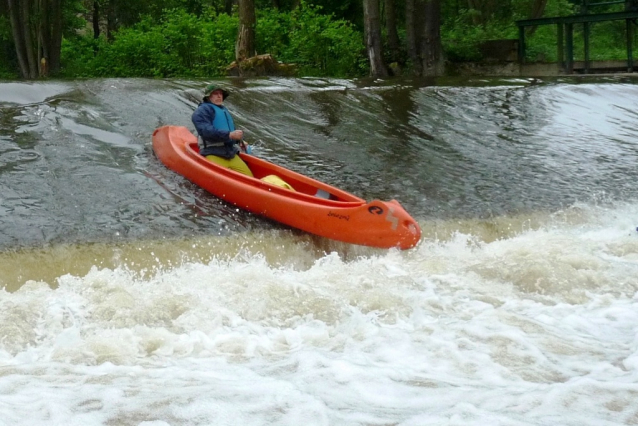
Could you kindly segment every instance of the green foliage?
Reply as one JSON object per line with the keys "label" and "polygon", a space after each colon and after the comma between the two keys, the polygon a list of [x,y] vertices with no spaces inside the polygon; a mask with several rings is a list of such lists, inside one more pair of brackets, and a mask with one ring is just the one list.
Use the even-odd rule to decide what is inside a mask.
{"label": "green foliage", "polygon": [[[116,8],[119,29],[111,42],[102,37],[96,40],[76,29],[87,28],[87,22],[79,19],[82,3],[90,7],[91,3],[84,0],[66,0],[65,5],[65,35],[62,54],[63,75],[70,77],[89,77],[108,76],[131,77],[209,77],[225,75],[225,68],[233,61],[239,18],[223,13],[226,0],[109,0]],[[258,53],[270,53],[281,62],[296,64],[301,76],[359,77],[368,74],[369,67],[360,25],[363,14],[360,0],[309,0],[294,8],[296,0],[279,0],[280,9],[272,9],[273,0],[257,0],[256,48]],[[516,20],[529,18],[535,0],[486,0],[478,3],[485,9],[479,11],[468,9],[466,1],[442,1],[442,18],[441,37],[447,59],[453,61],[481,61],[479,45],[486,40],[519,38]],[[624,21],[593,24],[590,55],[592,59],[626,59]],[[556,26],[544,25],[529,33],[526,39],[527,61],[556,61]],[[544,16],[564,16],[576,13],[581,0],[548,0]],[[403,1],[397,1],[397,29],[402,43],[399,61],[406,61],[404,21],[402,17]],[[10,44],[11,34],[6,18],[0,17],[0,46]],[[576,25],[574,38],[575,58],[583,58],[582,26]],[[594,12],[617,10],[621,5],[610,5]],[[11,65],[0,64],[0,76],[3,67],[16,68],[14,59]],[[103,19],[107,12],[102,8]]]}
{"label": "green foliage", "polygon": [[273,54],[280,62],[297,64],[300,75],[347,77],[358,77],[368,73],[368,65],[363,48],[363,34],[358,31],[348,21],[337,19],[332,15],[323,14],[322,9],[302,2],[299,7],[291,12],[284,12],[273,9],[258,10],[257,16],[256,37],[257,52]]}
{"label": "green foliage", "polygon": [[63,33],[64,37],[70,37],[75,36],[76,32],[84,28],[86,24],[85,20],[81,18],[81,14],[86,13],[86,9],[80,0],[70,0],[62,2],[62,7]]}
{"label": "green foliage", "polygon": [[360,0],[311,0],[306,2],[321,9],[324,14],[335,17],[335,19],[349,22],[354,25],[359,31],[363,31],[363,2]]}
{"label": "green foliage", "polygon": [[106,47],[106,43],[103,38],[97,39],[90,37],[81,37],[76,36],[69,38],[63,38],[61,49],[61,69],[60,73],[62,77],[77,78],[101,76],[94,68],[95,54],[99,51],[100,47]]}
{"label": "green foliage", "polygon": [[223,14],[211,19],[197,17],[180,10],[167,10],[162,21],[158,25],[148,16],[132,27],[123,29],[116,33],[113,43],[108,43],[103,39],[95,40],[83,37],[65,41],[63,52],[64,73],[68,75],[129,77],[162,77],[185,76],[199,77],[223,75],[223,68],[234,59],[234,42],[238,26],[237,19]]}
{"label": "green foliage", "polygon": [[[626,41],[626,25],[624,20],[593,23],[590,24],[590,44],[589,59],[593,61],[600,60],[627,60]],[[533,35],[526,37],[526,61],[537,61],[553,62],[557,60],[557,31],[555,25],[545,25],[537,28]],[[574,25],[574,59],[578,61],[585,59],[584,44],[584,25]],[[575,13],[579,8],[567,2],[559,2],[547,3],[554,8],[547,11],[546,16],[567,16]],[[599,13],[616,12],[624,10],[624,5],[591,6],[589,13]],[[633,41],[634,47],[638,41],[638,34],[636,33]]]}
{"label": "green foliage", "polygon": [[286,51],[287,47],[290,43],[290,34],[293,24],[291,13],[283,13],[275,9],[268,8],[263,10],[257,10],[256,41],[256,52],[267,52],[276,57],[280,57]]}
{"label": "green foliage", "polygon": [[478,49],[478,45],[485,40],[518,38],[517,28],[513,21],[498,21],[490,22],[489,25],[475,25],[470,23],[473,12],[468,10],[463,10],[455,19],[444,23],[441,30],[442,43],[447,59],[454,62],[461,61],[477,61],[481,59],[481,55]]}
{"label": "green foliage", "polygon": [[225,14],[220,14],[216,16],[209,15],[209,19],[203,19],[202,24],[203,28],[199,36],[200,44],[196,62],[194,65],[197,70],[196,76],[219,75],[225,75],[225,69],[235,58],[235,41],[237,36],[239,24],[237,16],[229,16]]}
{"label": "green foliage", "polygon": [[363,35],[358,31],[347,21],[335,19],[332,15],[325,15],[320,13],[321,9],[302,3],[300,7],[291,12],[288,17],[276,21],[272,20],[264,22],[273,24],[274,30],[269,30],[259,19],[257,34],[259,40],[261,31],[267,35],[283,29],[286,24],[288,37],[274,41],[275,37],[271,35],[269,39],[275,42],[270,45],[259,41],[268,52],[271,47],[277,50],[278,59],[283,62],[296,63],[301,75],[348,77],[360,76],[366,74],[368,65],[363,50]]}
{"label": "green foliage", "polygon": [[[19,77],[16,64],[14,60],[7,61],[2,61],[0,64],[0,79],[16,79]],[[2,50],[8,48],[4,46],[0,46],[0,54],[3,54]]]}
{"label": "green foliage", "polygon": [[[296,6],[296,0],[278,0],[279,10],[281,11],[285,11],[289,12],[293,10]],[[268,9],[273,8],[273,0],[255,0],[255,6],[256,10],[264,10]]]}
{"label": "green foliage", "polygon": [[130,27],[138,23],[142,20],[150,17],[153,21],[158,22],[163,19],[166,10],[182,10],[189,14],[193,14],[199,17],[203,15],[208,8],[213,8],[217,13],[221,13],[224,8],[224,0],[136,0],[107,0],[112,6],[116,13],[118,24],[124,27]]}
{"label": "green foliage", "polygon": [[0,42],[8,41],[11,40],[11,28],[10,23],[8,17],[2,16],[0,14]]}
{"label": "green foliage", "polygon": [[557,30],[555,25],[545,25],[537,27],[537,28],[533,35],[526,38],[526,62],[551,62],[557,60]]}
{"label": "green foliage", "polygon": [[[574,2],[566,0],[548,0],[545,10],[544,16],[550,17],[551,16],[566,16],[575,14],[577,9]],[[579,4],[580,0],[576,3]]]}
{"label": "green foliage", "polygon": [[[110,44],[103,37],[96,40],[91,37],[71,37],[64,40],[62,54],[63,76],[161,77],[207,77],[224,75],[226,67],[234,60],[236,39],[238,28],[238,17],[224,14],[216,14],[213,9],[208,9],[199,17],[179,9],[165,11],[160,23],[156,23],[149,15],[132,27],[119,30]],[[346,22],[319,13],[317,8],[304,5],[291,13],[272,10],[260,11],[256,32],[257,52],[271,53],[281,62],[296,63],[302,75],[355,77],[367,73],[367,62],[362,53],[362,35]]]}
{"label": "green foliage", "polygon": [[15,51],[12,40],[11,29],[8,18],[0,15],[0,55],[3,59],[0,63],[0,79],[13,79],[18,77],[17,67],[16,69]]}
{"label": "green foliage", "polygon": [[[609,21],[590,24],[590,44],[589,59],[593,61],[604,60],[619,60],[626,61],[627,57],[626,42],[626,27],[625,21]],[[584,60],[585,55],[584,48],[584,33],[581,25],[574,33],[574,56],[576,60]],[[638,46],[638,34],[634,33],[633,45]]]}
{"label": "green foliage", "polygon": [[[467,9],[459,9],[457,14],[451,15],[448,7],[447,19],[443,20],[441,31],[442,41],[446,57],[452,61],[478,61],[482,59],[478,46],[482,41],[498,39],[518,39],[518,33],[517,20],[529,19],[534,0],[510,0],[503,3],[503,10],[507,9],[509,13],[503,15],[502,11],[493,15],[485,22],[477,24],[478,11]],[[556,58],[556,30],[554,25],[538,26],[532,35],[526,39],[528,59],[537,60],[551,60]],[[574,5],[568,0],[548,0],[543,16],[565,16],[573,14]]]}

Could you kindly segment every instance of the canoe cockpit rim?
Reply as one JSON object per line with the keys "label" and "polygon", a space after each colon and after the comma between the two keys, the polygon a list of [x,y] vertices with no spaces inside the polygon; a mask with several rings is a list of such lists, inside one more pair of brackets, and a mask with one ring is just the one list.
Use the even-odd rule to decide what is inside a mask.
{"label": "canoe cockpit rim", "polygon": [[[301,180],[327,192],[333,194],[346,195],[354,201],[345,201],[322,198],[317,196],[295,191],[291,191],[282,187],[271,184],[255,177],[251,177],[211,162],[199,154],[196,143],[192,142],[187,142],[183,144],[185,154],[202,166],[213,171],[217,174],[226,178],[241,182],[256,188],[262,191],[287,197],[314,204],[335,208],[349,208],[358,207],[367,204],[366,201],[329,185],[321,183],[312,179],[289,170],[277,168],[278,176],[285,180],[287,177],[297,180]],[[241,153],[240,155],[248,165],[262,161],[256,157]]]}

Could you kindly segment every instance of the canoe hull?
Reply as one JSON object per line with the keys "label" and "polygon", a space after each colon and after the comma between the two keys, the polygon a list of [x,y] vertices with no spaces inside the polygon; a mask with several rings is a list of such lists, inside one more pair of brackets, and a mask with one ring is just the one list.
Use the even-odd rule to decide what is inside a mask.
{"label": "canoe hull", "polygon": [[[328,238],[349,243],[382,248],[410,249],[418,243],[421,233],[419,225],[401,206],[396,200],[386,201],[375,200],[368,203],[350,193],[247,154],[240,154],[256,177],[249,177],[210,162],[197,152],[197,139],[187,128],[178,126],[164,126],[153,132],[153,149],[160,161],[166,166],[214,195],[243,209],[307,232]],[[274,174],[293,186],[295,192],[259,179],[263,177]]]}

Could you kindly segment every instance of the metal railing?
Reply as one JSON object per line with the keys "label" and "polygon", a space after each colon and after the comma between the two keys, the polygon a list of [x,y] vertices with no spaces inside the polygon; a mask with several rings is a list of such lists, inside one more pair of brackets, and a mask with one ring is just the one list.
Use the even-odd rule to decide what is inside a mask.
{"label": "metal railing", "polygon": [[[591,3],[587,0],[582,0],[580,15],[531,19],[515,21],[519,31],[518,56],[519,64],[524,64],[526,51],[525,38],[525,28],[530,27],[553,24],[557,26],[557,49],[558,63],[566,73],[573,73],[574,67],[574,24],[583,24],[584,48],[584,72],[588,73],[590,69],[590,24],[596,22],[626,20],[627,72],[634,72],[633,49],[634,27],[638,18],[638,0],[621,0],[595,3]],[[593,14],[589,14],[590,7],[614,5],[625,3],[625,11]]]}

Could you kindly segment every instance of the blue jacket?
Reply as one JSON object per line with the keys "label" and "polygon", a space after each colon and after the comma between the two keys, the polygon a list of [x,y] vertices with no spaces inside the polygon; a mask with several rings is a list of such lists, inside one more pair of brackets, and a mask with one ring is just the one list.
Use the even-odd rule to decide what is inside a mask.
{"label": "blue jacket", "polygon": [[240,151],[237,145],[238,141],[230,140],[229,133],[235,130],[233,119],[227,109],[223,106],[214,105],[209,99],[205,99],[192,114],[192,121],[198,133],[198,142],[201,155],[205,156],[210,155],[216,155],[227,159],[231,159]]}

